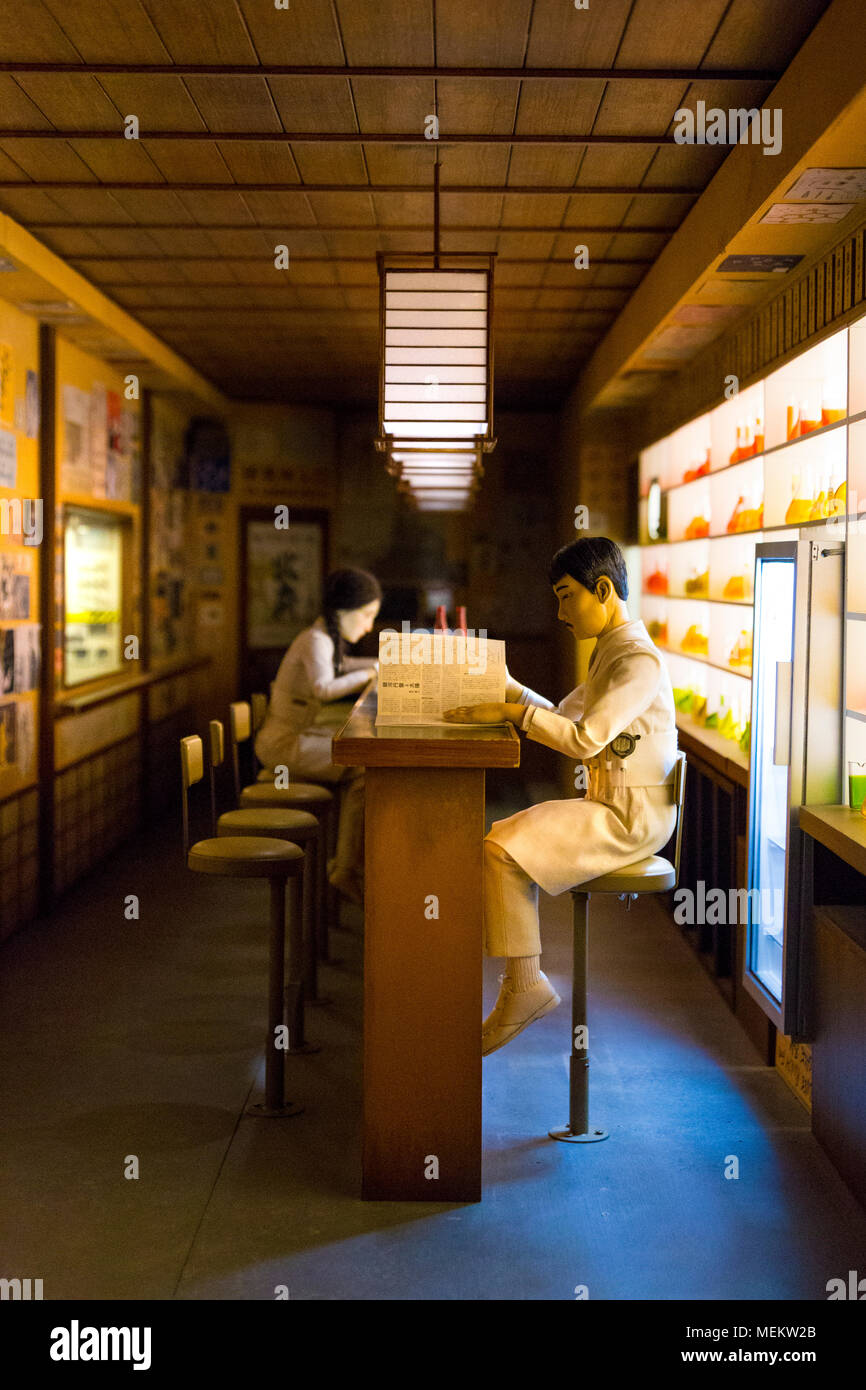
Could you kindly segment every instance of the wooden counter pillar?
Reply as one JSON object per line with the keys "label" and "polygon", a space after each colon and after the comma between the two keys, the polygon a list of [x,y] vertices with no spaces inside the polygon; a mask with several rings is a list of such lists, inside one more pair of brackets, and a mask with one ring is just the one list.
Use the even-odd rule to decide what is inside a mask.
{"label": "wooden counter pillar", "polygon": [[364,1118],[362,1196],[371,1200],[478,1201],[481,1197],[482,847],[484,832],[484,767],[519,765],[519,742],[513,728],[375,728],[375,697],[367,696],[334,741],[335,762],[366,767],[365,796]]}

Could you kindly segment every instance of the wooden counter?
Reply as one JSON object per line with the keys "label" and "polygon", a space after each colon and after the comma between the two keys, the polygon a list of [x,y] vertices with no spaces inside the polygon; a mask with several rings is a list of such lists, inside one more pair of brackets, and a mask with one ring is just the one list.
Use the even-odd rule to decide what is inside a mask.
{"label": "wooden counter", "polygon": [[485,767],[519,767],[520,739],[513,727],[375,728],[376,697],[373,691],[364,695],[332,743],[335,764],[365,766],[364,1119],[362,1197],[375,1200],[478,1201],[481,1196],[482,855]]}
{"label": "wooden counter", "polygon": [[866,875],[866,817],[846,806],[834,805],[803,805],[799,812],[799,825],[802,830],[818,841],[861,874]]}

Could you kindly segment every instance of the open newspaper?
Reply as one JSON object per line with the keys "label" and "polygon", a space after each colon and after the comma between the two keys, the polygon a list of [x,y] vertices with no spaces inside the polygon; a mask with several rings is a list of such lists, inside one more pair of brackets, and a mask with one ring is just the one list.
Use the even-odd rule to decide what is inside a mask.
{"label": "open newspaper", "polygon": [[406,623],[401,633],[386,630],[380,633],[377,725],[417,726],[457,728],[486,726],[452,724],[442,718],[443,712],[456,706],[505,701],[506,671],[504,641],[488,639],[483,629],[479,634],[410,632]]}

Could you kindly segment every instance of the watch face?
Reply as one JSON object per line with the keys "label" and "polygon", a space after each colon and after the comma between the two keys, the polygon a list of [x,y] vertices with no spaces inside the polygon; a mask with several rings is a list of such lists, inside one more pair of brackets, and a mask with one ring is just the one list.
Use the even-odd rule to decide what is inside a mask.
{"label": "watch face", "polygon": [[625,758],[634,751],[638,736],[634,736],[627,733],[622,733],[612,740],[609,746],[615,754],[621,758]]}

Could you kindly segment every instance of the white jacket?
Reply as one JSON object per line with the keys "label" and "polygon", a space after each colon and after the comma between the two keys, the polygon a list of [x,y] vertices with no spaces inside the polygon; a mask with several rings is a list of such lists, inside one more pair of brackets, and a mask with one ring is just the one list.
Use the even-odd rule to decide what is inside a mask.
{"label": "white jacket", "polygon": [[[667,666],[641,620],[631,620],[607,632],[596,641],[586,682],[568,695],[557,707],[525,687],[520,701],[534,707],[525,724],[528,737],[564,753],[589,770],[587,798],[544,802],[494,824],[488,838],[505,849],[544,890],[555,895],[601,874],[658,852],[668,842],[677,821],[673,796],[673,777],[677,751],[675,708]],[[634,752],[622,760],[605,749],[622,732],[640,736]]]}
{"label": "white jacket", "polygon": [[377,669],[375,662],[364,658],[344,657],[345,674],[334,677],[334,644],[321,617],[296,637],[284,655],[271,689],[266,717],[257,735],[255,745],[257,757],[266,766],[297,763],[300,735],[318,735],[328,740],[326,761],[330,761],[330,741],[334,733],[330,727],[312,728],[323,704],[360,691]]}

